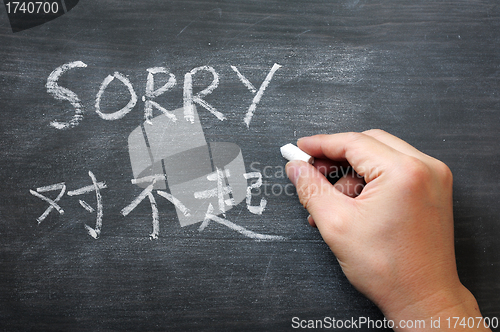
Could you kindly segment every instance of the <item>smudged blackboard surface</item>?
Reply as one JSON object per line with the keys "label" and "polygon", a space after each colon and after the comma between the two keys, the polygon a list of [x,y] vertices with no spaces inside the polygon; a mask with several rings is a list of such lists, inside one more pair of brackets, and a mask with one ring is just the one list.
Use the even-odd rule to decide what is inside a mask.
{"label": "smudged blackboard surface", "polygon": [[[303,210],[284,177],[279,147],[305,135],[381,128],[395,134],[421,150],[447,163],[454,173],[455,240],[459,274],[463,283],[475,294],[485,317],[500,317],[499,171],[500,8],[496,1],[279,1],[88,1],[81,2],[63,16],[37,27],[13,34],[5,10],[0,8],[0,180],[0,318],[2,331],[45,330],[87,331],[140,330],[177,331],[186,330],[290,330],[293,316],[305,319],[368,317],[374,320],[383,318],[377,308],[350,286],[334,258],[316,230],[309,227]],[[218,78],[217,86],[201,97],[207,105],[196,105],[206,143],[226,142],[238,145],[246,171],[262,174],[262,186],[253,189],[250,205],[258,207],[262,197],[267,203],[261,215],[248,211],[246,199],[219,217],[252,232],[285,237],[279,241],[259,241],[212,219],[201,232],[199,224],[181,227],[173,204],[153,191],[157,209],[158,239],[152,239],[152,204],[147,197],[125,216],[120,212],[145,190],[130,181],[134,178],[129,152],[129,134],[144,124],[148,68],[166,67],[178,83],[153,100],[169,111],[185,106],[185,77],[197,67],[212,67]],[[71,196],[66,193],[57,202],[64,214],[53,208],[39,224],[38,219],[50,204],[29,192],[37,192],[54,200],[61,190],[43,191],[49,186],[63,183],[68,193],[95,183],[101,183],[102,223],[98,239],[89,236],[85,225],[96,229],[97,198],[94,190]],[[49,75],[60,66],[79,61],[87,65],[63,72],[56,83],[78,95],[83,117],[64,131],[53,126],[54,121],[69,122],[77,112],[69,100],[57,100],[46,88]],[[118,78],[124,77],[137,95],[137,102],[118,120],[103,119],[96,111],[96,97],[109,74],[113,78],[102,95],[99,111],[109,115],[127,106],[132,94]],[[212,85],[215,75],[202,68],[192,78],[192,96]],[[279,65],[255,106],[250,123],[244,122],[249,110],[274,63]],[[156,90],[170,77],[162,72],[156,76]],[[78,201],[85,201],[95,212],[88,212]],[[208,106],[225,117],[222,122]]]}

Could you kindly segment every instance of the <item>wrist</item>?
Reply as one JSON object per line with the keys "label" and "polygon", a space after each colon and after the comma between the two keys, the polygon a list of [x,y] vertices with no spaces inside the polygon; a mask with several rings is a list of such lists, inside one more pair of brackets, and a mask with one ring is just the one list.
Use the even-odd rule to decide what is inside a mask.
{"label": "wrist", "polygon": [[[421,300],[414,303],[407,304],[396,309],[382,310],[387,318],[395,322],[395,331],[419,331],[436,330],[437,324],[439,324],[440,330],[447,331],[492,331],[485,327],[480,321],[482,317],[476,300],[470,291],[461,284],[452,289],[442,290],[428,296]],[[399,327],[399,322],[410,322],[408,321],[418,322],[425,322],[425,325],[421,323],[419,328],[413,328]],[[461,321],[466,323],[461,325]]]}

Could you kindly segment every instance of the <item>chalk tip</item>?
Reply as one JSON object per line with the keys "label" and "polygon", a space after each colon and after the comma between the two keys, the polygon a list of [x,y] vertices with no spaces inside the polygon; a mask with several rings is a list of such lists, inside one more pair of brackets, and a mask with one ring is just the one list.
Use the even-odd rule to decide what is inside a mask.
{"label": "chalk tip", "polygon": [[280,148],[280,151],[283,157],[289,161],[296,160],[301,160],[309,163],[312,164],[314,163],[314,157],[311,156],[303,151],[292,143],[288,143]]}

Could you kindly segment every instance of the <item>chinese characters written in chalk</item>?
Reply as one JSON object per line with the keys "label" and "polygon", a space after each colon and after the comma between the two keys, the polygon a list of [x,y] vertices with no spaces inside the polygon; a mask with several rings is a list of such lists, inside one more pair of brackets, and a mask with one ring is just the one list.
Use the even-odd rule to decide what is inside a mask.
{"label": "chinese characters written in chalk", "polygon": [[[93,173],[89,170],[88,174],[92,184],[84,187],[68,191],[65,182],[39,187],[29,192],[34,196],[41,199],[49,204],[45,211],[37,218],[38,224],[42,223],[49,214],[54,210],[62,215],[64,210],[59,203],[65,195],[72,196],[79,196],[93,193],[95,197],[95,208],[80,198],[79,204],[90,213],[96,213],[95,227],[84,224],[88,234],[95,239],[99,238],[102,229],[104,212],[101,190],[108,189],[106,182],[98,181]],[[247,237],[257,240],[284,240],[283,236],[261,234],[254,232],[232,222],[225,218],[226,206],[233,206],[234,202],[231,198],[227,199],[228,195],[231,197],[232,188],[226,184],[226,179],[231,176],[228,170],[217,169],[214,173],[208,175],[207,179],[215,183],[213,189],[193,192],[194,197],[201,200],[216,197],[219,205],[215,208],[210,202],[198,231],[203,231],[212,221],[225,226]],[[160,174],[132,180],[132,184],[145,183],[150,183],[132,202],[121,210],[121,215],[126,216],[131,212],[144,200],[148,198],[152,213],[152,228],[151,239],[157,239],[160,231],[159,224],[159,213],[154,192],[161,197],[165,198],[186,216],[190,216],[190,211],[182,202],[166,191],[160,190],[153,191],[156,181],[165,181],[165,175]],[[246,206],[250,213],[259,215],[263,213],[267,203],[266,198],[261,198],[259,205],[252,205],[252,189],[258,189],[262,184],[262,175],[259,171],[241,174],[247,180],[255,179],[254,183],[247,186]],[[54,199],[48,198],[46,192],[58,192]],[[218,213],[214,212],[217,207]]]}

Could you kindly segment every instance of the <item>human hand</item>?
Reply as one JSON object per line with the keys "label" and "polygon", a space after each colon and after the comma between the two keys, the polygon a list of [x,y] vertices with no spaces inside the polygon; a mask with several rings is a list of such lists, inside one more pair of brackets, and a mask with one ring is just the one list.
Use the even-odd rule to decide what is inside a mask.
{"label": "human hand", "polygon": [[[377,305],[388,319],[396,321],[396,332],[406,330],[397,326],[398,320],[423,319],[429,329],[430,318],[465,317],[479,317],[480,313],[474,297],[459,281],[455,262],[453,224],[452,189],[452,174],[445,164],[419,151],[405,142],[381,130],[372,130],[361,133],[347,133],[307,137],[298,141],[299,148],[316,158],[315,166],[299,161],[289,162],[286,167],[287,175],[296,187],[301,204],[310,212],[309,222],[318,228],[323,238],[337,258],[343,271],[351,283]],[[319,170],[328,163],[331,169],[347,163],[361,176],[344,176],[333,186]]]}

